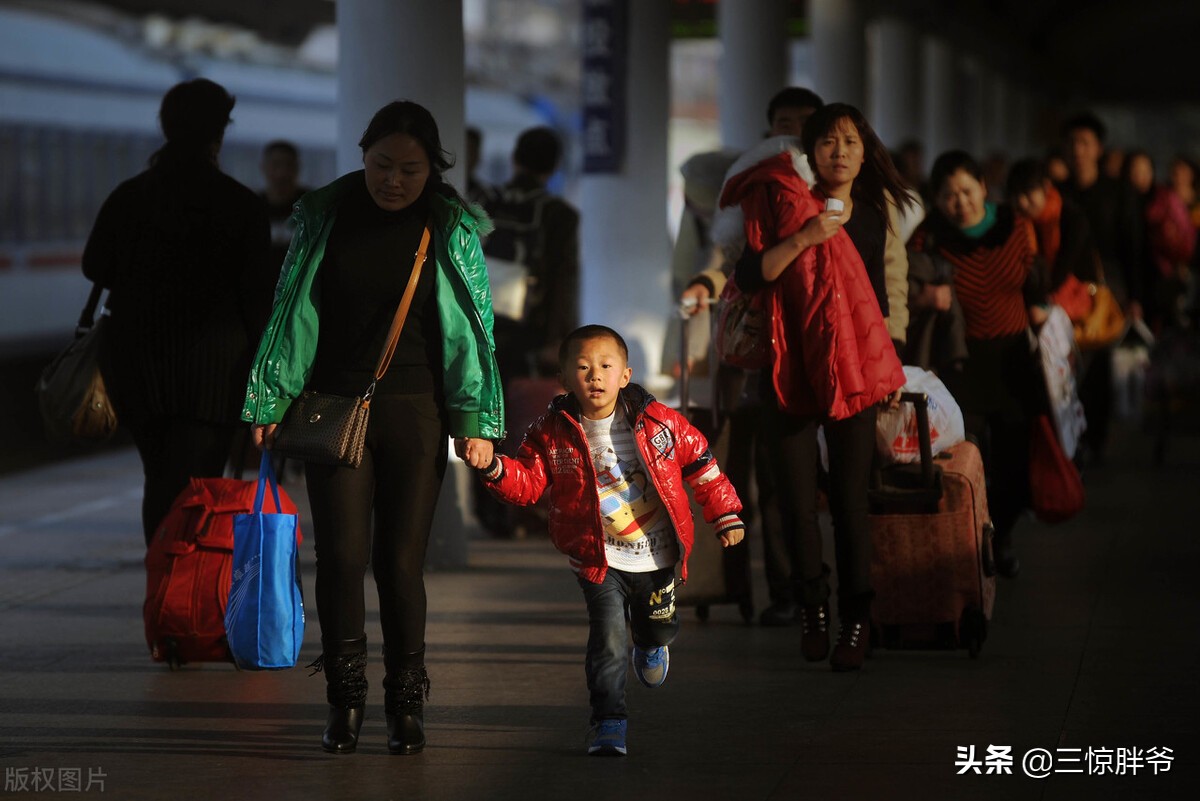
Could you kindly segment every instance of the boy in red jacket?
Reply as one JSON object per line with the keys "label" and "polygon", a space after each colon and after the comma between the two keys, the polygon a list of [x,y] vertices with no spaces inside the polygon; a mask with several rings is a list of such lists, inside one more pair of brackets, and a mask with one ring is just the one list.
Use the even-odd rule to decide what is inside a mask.
{"label": "boy in red jacket", "polygon": [[545,491],[550,493],[549,532],[556,547],[568,556],[587,602],[590,629],[585,665],[592,710],[589,755],[626,755],[625,689],[627,651],[626,614],[632,631],[634,671],[645,687],[658,687],[665,680],[669,664],[668,645],[679,631],[674,602],[675,566],[680,565],[682,582],[687,579],[687,558],[692,548],[694,525],[684,485],[688,483],[725,548],[742,540],[745,528],[738,515],[742,507],[733,487],[721,472],[702,434],[676,411],[658,402],[639,385],[631,384],[627,345],[616,330],[589,324],[566,335],[559,352],[562,385],[571,393],[557,397],[544,415],[530,427],[515,459],[498,455],[487,465],[469,451],[463,457],[479,469],[488,488],[505,502],[526,505],[536,503]]}

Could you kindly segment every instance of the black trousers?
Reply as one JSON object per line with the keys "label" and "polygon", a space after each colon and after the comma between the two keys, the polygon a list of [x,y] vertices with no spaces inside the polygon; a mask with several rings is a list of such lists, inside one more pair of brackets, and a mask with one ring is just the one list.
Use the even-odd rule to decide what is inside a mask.
{"label": "black trousers", "polygon": [[[769,598],[772,605],[794,602],[792,582],[793,565],[788,546],[783,535],[776,495],[776,482],[761,433],[761,409],[753,407],[734,411],[728,417],[730,427],[728,456],[721,466],[744,504],[742,519],[749,526],[757,513],[763,550],[764,566]],[[716,438],[704,432],[712,444]]]}
{"label": "black trousers", "polygon": [[306,470],[316,556],[316,601],[323,642],[327,650],[342,642],[365,636],[364,579],[369,564],[377,586],[384,645],[390,652],[412,654],[424,648],[427,604],[423,573],[427,545],[448,457],[448,426],[444,411],[433,394],[376,396],[372,403],[364,457],[358,469],[308,463]]}
{"label": "black trousers", "polygon": [[[823,423],[817,418],[792,416],[769,404],[764,410],[762,435],[777,482],[776,501],[779,509],[782,533],[790,555],[797,602],[814,606],[829,597],[828,569],[823,561],[821,533],[818,522],[817,495],[818,462],[817,427]],[[868,497],[872,463],[875,453],[876,406],[847,419],[823,422],[829,454],[829,503],[833,524],[839,595],[842,602],[869,593],[871,548]]]}
{"label": "black trousers", "polygon": [[165,517],[175,499],[193,477],[201,478],[222,476],[231,451],[234,435],[238,428],[237,424],[221,424],[195,420],[161,417],[126,417],[121,422],[130,431],[142,462],[144,473],[144,490],[142,506],[142,519],[145,541],[148,547],[158,525]]}
{"label": "black trousers", "polygon": [[1028,416],[1009,412],[992,412],[986,414],[964,410],[965,432],[980,444],[987,480],[987,495],[988,507],[998,540],[1008,540],[1025,509],[1030,505],[1030,485],[1029,480],[1031,421]]}

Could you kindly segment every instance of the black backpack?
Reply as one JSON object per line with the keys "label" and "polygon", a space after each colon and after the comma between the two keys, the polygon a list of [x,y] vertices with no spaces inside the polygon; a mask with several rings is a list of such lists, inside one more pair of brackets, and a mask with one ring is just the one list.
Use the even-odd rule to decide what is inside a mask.
{"label": "black backpack", "polygon": [[544,211],[552,196],[542,187],[527,189],[509,186],[501,189],[486,209],[494,225],[494,229],[483,242],[483,250],[492,282],[493,300],[498,315],[522,320],[527,309],[538,302],[544,246],[543,225]]}
{"label": "black backpack", "polygon": [[512,187],[505,187],[498,192],[496,197],[486,209],[495,227],[483,244],[484,256],[496,258],[522,265],[531,270],[538,266],[542,255],[542,237],[543,211],[551,196],[544,188],[523,189]]}

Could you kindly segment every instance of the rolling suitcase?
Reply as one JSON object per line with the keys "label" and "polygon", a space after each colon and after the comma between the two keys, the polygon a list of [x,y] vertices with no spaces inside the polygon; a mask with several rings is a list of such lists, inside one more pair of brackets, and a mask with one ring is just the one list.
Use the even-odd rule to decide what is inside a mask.
{"label": "rolling suitcase", "polygon": [[[691,498],[692,513],[695,527],[693,548],[689,561],[689,579],[677,591],[676,599],[679,605],[695,607],[697,617],[703,621],[709,618],[711,605],[735,604],[745,622],[752,623],[755,613],[753,599],[748,538],[731,548],[723,548],[712,527],[704,518],[702,508]],[[689,318],[681,313],[682,319],[680,381],[680,410],[706,437],[719,465],[724,469],[730,450],[730,422],[728,418],[714,424],[715,416],[711,408],[689,409],[690,376],[687,363]]]}
{"label": "rolling suitcase", "polygon": [[[176,499],[156,531],[145,556],[147,587],[143,610],[145,634],[153,661],[166,662],[173,671],[186,662],[233,661],[226,639],[225,621],[232,576],[234,515],[253,513],[257,482],[230,478],[192,478]],[[296,515],[296,506],[280,487],[281,512]],[[302,538],[297,528],[297,543]]]}
{"label": "rolling suitcase", "polygon": [[978,446],[970,440],[956,444],[933,459],[925,395],[905,392],[901,399],[916,405],[920,455],[919,464],[894,465],[877,472],[870,494],[872,547],[871,580],[876,595],[872,606],[873,634],[878,645],[891,648],[918,647],[966,648],[972,658],[979,656],[995,601],[995,568],[992,550],[993,529],[988,512],[982,458]]}

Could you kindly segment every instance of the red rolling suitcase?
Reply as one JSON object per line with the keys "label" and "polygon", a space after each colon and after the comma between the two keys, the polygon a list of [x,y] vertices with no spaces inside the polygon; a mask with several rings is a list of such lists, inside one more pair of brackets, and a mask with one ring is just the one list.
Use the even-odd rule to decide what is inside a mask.
{"label": "red rolling suitcase", "polygon": [[[754,610],[748,538],[729,548],[723,548],[711,526],[705,521],[702,509],[692,497],[691,504],[695,527],[693,548],[689,561],[689,579],[677,591],[677,604],[684,606],[694,606],[701,621],[709,619],[711,605],[735,604],[746,623],[754,620]],[[729,455],[730,422],[727,417],[714,428],[712,409],[689,409],[688,336],[689,318],[682,315],[682,321],[680,380],[680,410],[706,437],[719,465],[724,469]]]}
{"label": "red rolling suitcase", "polygon": [[932,458],[925,395],[906,392],[901,398],[916,405],[921,458],[917,465],[894,465],[879,472],[870,494],[872,546],[871,580],[875,592],[872,613],[876,642],[885,647],[965,647],[973,658],[979,655],[995,601],[995,569],[992,551],[993,529],[988,512],[982,454],[973,441],[963,442]]}
{"label": "red rolling suitcase", "polygon": [[[230,478],[191,478],[158,527],[145,556],[147,587],[143,611],[146,638],[154,661],[166,661],[173,670],[186,662],[233,661],[227,644],[224,620],[231,584],[234,515],[252,512],[258,482]],[[281,512],[295,514],[296,506],[280,487]]]}

